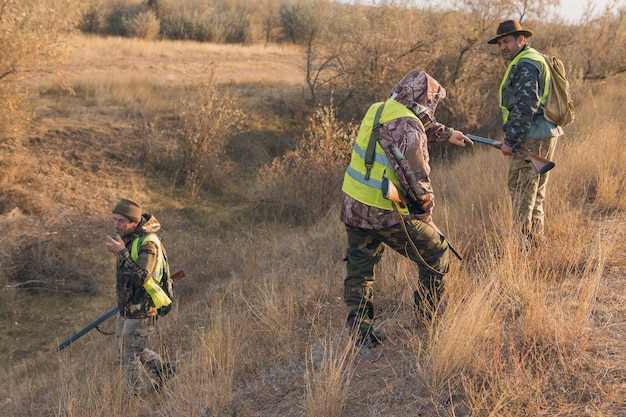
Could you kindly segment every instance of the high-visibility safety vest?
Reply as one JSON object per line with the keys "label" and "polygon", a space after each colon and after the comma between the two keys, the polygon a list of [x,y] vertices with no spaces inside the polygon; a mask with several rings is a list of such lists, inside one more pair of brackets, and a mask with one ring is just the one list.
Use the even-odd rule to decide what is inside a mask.
{"label": "high-visibility safety vest", "polygon": [[542,71],[544,79],[544,90],[540,102],[541,106],[544,106],[550,91],[551,75],[548,64],[543,55],[533,48],[528,48],[528,49],[521,51],[510,63],[500,85],[500,106],[502,113],[504,122],[508,121],[509,111],[504,102],[503,92],[510,73],[513,67],[517,64],[520,59],[528,59],[537,63],[542,67],[543,71]]}
{"label": "high-visibility safety vest", "polygon": [[131,248],[131,257],[135,263],[138,259],[140,246],[147,242],[151,242],[155,243],[158,249],[157,266],[151,277],[143,285],[146,291],[150,296],[154,304],[157,309],[168,305],[172,303],[172,301],[159,284],[163,276],[164,266],[164,258],[160,240],[158,238],[155,234],[150,233],[133,240]]}
{"label": "high-visibility safety vest", "polygon": [[[380,144],[376,142],[375,154],[373,164],[369,171],[369,179],[366,175],[367,171],[365,163],[366,152],[373,129],[376,112],[381,105],[385,106],[380,117],[380,124],[402,117],[410,117],[419,120],[415,114],[405,106],[389,98],[385,103],[376,103],[370,107],[361,123],[358,135],[353,147],[350,164],[346,170],[342,187],[342,191],[361,203],[386,210],[393,210],[391,201],[383,197],[381,189],[382,180],[385,176],[396,185],[400,186],[399,181],[385,153]],[[405,216],[409,213],[407,208],[400,208],[400,212]]]}

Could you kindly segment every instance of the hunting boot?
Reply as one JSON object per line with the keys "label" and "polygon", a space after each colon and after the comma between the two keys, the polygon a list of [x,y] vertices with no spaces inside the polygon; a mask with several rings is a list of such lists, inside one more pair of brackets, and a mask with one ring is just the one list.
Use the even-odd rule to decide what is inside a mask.
{"label": "hunting boot", "polygon": [[418,325],[430,323],[435,315],[441,315],[445,307],[440,303],[440,298],[443,292],[443,281],[441,278],[434,276],[426,278],[427,286],[421,283],[419,289],[414,291],[414,307]]}
{"label": "hunting boot", "polygon": [[372,319],[367,320],[359,319],[357,313],[353,311],[349,313],[346,324],[350,332],[351,337],[355,340],[357,348],[374,348],[383,342],[386,338],[383,333],[373,330]]}
{"label": "hunting boot", "polygon": [[167,362],[160,363],[157,361],[153,361],[146,363],[146,366],[151,369],[154,373],[156,379],[154,383],[154,387],[155,391],[159,391],[164,387],[165,381],[175,375],[177,369],[175,365]]}

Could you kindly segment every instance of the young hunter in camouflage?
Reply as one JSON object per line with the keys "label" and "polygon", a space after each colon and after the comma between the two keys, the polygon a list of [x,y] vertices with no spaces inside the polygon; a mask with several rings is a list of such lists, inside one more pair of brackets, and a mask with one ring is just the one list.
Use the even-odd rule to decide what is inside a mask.
{"label": "young hunter in camouflage", "polygon": [[[143,213],[140,205],[131,200],[123,199],[113,209],[114,226],[116,233],[114,237],[108,236],[105,245],[107,251],[116,255],[116,288],[119,313],[117,320],[116,335],[118,354],[124,369],[127,385],[133,394],[142,395],[162,387],[164,380],[175,372],[175,367],[163,361],[159,354],[147,348],[149,339],[155,328],[157,317],[157,309],[144,287],[144,283],[151,278],[158,265],[158,247],[154,242],[146,240],[139,249],[139,254],[135,262],[131,256],[131,247],[134,240],[146,234],[158,232],[161,227],[159,221],[151,214]],[[148,372],[144,371],[144,365]]]}
{"label": "young hunter in camouflage", "polygon": [[[434,113],[438,102],[445,97],[445,89],[425,72],[416,70],[410,72],[392,89],[391,98],[384,102],[372,105],[361,123],[359,133],[352,152],[350,164],[346,171],[342,188],[344,194],[340,218],[346,226],[348,240],[347,257],[347,275],[344,282],[344,300],[349,310],[347,324],[359,344],[377,345],[383,336],[374,330],[375,311],[373,303],[374,267],[380,260],[386,245],[418,264],[420,288],[416,289],[415,303],[419,314],[424,314],[434,309],[443,289],[443,278],[449,267],[449,247],[432,222],[434,195],[429,176],[430,172],[428,141],[447,141],[458,146],[472,143],[463,133],[435,122]],[[390,201],[383,199],[380,187],[383,178],[389,179],[416,197],[417,203],[413,212],[403,211],[406,222],[406,232],[403,226],[403,221],[393,210]],[[364,156],[374,125],[375,113],[383,104],[374,165],[369,169],[364,166]],[[389,152],[400,152],[408,161],[411,171],[395,174],[401,167],[390,162]],[[412,189],[407,190],[410,184],[400,183],[399,178],[411,175]],[[417,248],[421,257],[429,265],[424,265],[412,248],[409,238]]]}
{"label": "young hunter in camouflage", "polygon": [[501,83],[500,94],[500,105],[503,115],[504,142],[501,149],[503,154],[511,156],[508,177],[508,188],[512,203],[514,225],[531,243],[535,244],[543,240],[545,219],[544,204],[549,173],[538,174],[531,163],[525,160],[525,156],[514,151],[522,146],[534,153],[547,159],[552,159],[557,142],[557,138],[563,134],[562,128],[547,121],[543,116],[543,105],[548,93],[546,89],[551,75],[548,65],[542,55],[528,45],[527,38],[533,35],[532,31],[523,29],[518,21],[508,20],[499,25],[496,36],[487,42],[491,44],[497,44],[501,55],[508,61],[509,65]]}

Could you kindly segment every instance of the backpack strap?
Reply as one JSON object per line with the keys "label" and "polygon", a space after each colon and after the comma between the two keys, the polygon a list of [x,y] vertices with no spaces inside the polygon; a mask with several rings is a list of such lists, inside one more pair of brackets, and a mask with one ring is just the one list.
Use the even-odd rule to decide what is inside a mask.
{"label": "backpack strap", "polygon": [[164,255],[161,243],[157,235],[153,233],[149,233],[138,237],[133,240],[131,248],[131,256],[132,260],[136,262],[139,256],[139,252],[142,245],[146,242],[153,242],[157,247],[157,266],[153,274],[153,278],[156,282],[160,282],[163,275],[164,263]]}
{"label": "backpack strap", "polygon": [[365,157],[365,168],[366,166],[365,180],[369,180],[371,168],[373,167],[376,145],[378,141],[379,136],[380,124],[380,119],[385,103],[379,106],[375,115],[372,131],[366,152]]}
{"label": "backpack strap", "polygon": [[135,262],[138,258],[140,248],[144,242],[153,242],[157,247],[158,252],[157,257],[157,267],[154,273],[144,284],[144,288],[152,300],[156,308],[159,309],[172,303],[171,299],[159,285],[162,279],[164,270],[164,257],[161,243],[158,237],[153,233],[151,233],[135,238],[132,243],[131,250],[131,257]]}

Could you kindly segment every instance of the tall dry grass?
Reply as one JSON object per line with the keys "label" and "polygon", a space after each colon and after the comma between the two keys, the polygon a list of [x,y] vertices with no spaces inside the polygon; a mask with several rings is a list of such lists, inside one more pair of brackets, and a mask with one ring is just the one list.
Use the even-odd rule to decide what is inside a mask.
{"label": "tall dry grass", "polygon": [[[624,127],[609,116],[613,110],[599,104],[597,110],[581,112],[581,127],[591,120],[603,120],[605,135],[602,146],[582,128],[564,136],[557,152],[548,209],[548,234],[552,243],[539,250],[526,251],[509,229],[510,209],[502,180],[507,160],[493,148],[474,149],[450,165],[436,165],[434,183],[439,196],[436,219],[465,256],[464,262],[455,262],[446,282],[446,310],[430,327],[415,326],[410,298],[417,271],[407,259],[387,253],[378,269],[375,297],[381,328],[390,338],[377,352],[354,352],[343,330],[345,312],[340,297],[342,291],[344,234],[334,212],[308,229],[295,229],[278,223],[205,238],[183,229],[171,243],[170,256],[188,268],[188,281],[179,285],[180,304],[175,313],[161,321],[162,342],[181,371],[162,393],[147,400],[126,397],[111,343],[96,334],[75,344],[51,361],[52,353],[11,369],[14,382],[8,387],[4,403],[8,415],[123,416],[148,414],[166,416],[249,415],[413,415],[420,413],[445,416],[466,415],[503,416],[538,415],[578,415],[581,409],[618,417],[624,388],[606,374],[614,371],[600,353],[604,330],[611,325],[598,316],[598,299],[607,289],[607,265],[624,230],[623,219],[614,215],[621,208],[613,196],[626,175],[610,168],[620,163],[620,155],[602,155],[605,149],[617,148]],[[581,180],[594,184],[594,194],[581,193]]]}
{"label": "tall dry grass", "polygon": [[[557,149],[548,198],[547,231],[549,245],[527,252],[510,228],[511,209],[505,189],[506,158],[491,147],[468,149],[452,161],[434,161],[433,181],[437,198],[435,220],[464,256],[464,262],[454,261],[446,282],[446,310],[429,326],[417,326],[412,307],[412,293],[417,284],[414,264],[388,251],[379,265],[374,296],[381,329],[389,339],[375,351],[355,351],[344,331],[345,308],[341,300],[344,270],[345,235],[334,204],[307,227],[295,227],[274,217],[259,223],[253,204],[232,208],[211,200],[191,207],[176,201],[163,201],[162,194],[145,191],[141,195],[166,226],[163,234],[174,268],[184,268],[188,276],[176,286],[177,308],[161,322],[153,345],[179,366],[179,373],[163,391],[144,400],[126,394],[112,339],[93,332],[56,354],[54,336],[31,335],[36,343],[23,358],[8,358],[7,384],[0,395],[3,414],[14,416],[206,416],[413,415],[454,416],[588,415],[621,416],[624,410],[622,323],[624,299],[618,296],[625,263],[617,251],[624,250],[623,198],[626,173],[620,139],[625,130],[620,114],[623,91],[602,84],[580,105],[579,120],[570,128]],[[63,319],[69,330],[96,317],[112,300],[101,298],[71,307],[60,302],[54,312],[40,312],[41,320]],[[111,96],[92,87],[95,103],[117,102],[125,88],[130,96],[135,84],[129,83]],[[99,250],[94,235],[80,238],[86,252]],[[116,192],[144,190],[143,183],[137,178]],[[103,261],[94,275],[107,275],[112,266]],[[159,107],[150,98],[130,102]],[[304,190],[308,175],[295,176]],[[334,124],[326,110],[321,120]],[[104,216],[108,209],[93,207]],[[20,330],[12,326],[9,336]]]}
{"label": "tall dry grass", "polygon": [[304,377],[306,391],[305,395],[304,404],[306,415],[331,417],[342,415],[348,401],[351,384],[355,371],[355,362],[358,352],[353,343],[346,343],[345,339],[337,338],[336,333],[331,330],[322,340],[317,341],[313,338],[307,359]]}

